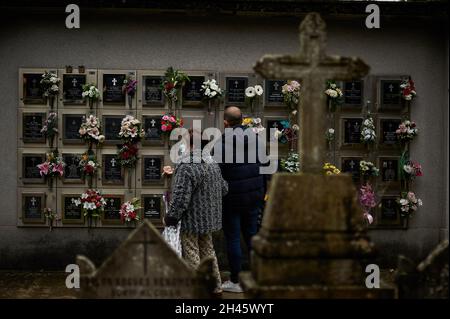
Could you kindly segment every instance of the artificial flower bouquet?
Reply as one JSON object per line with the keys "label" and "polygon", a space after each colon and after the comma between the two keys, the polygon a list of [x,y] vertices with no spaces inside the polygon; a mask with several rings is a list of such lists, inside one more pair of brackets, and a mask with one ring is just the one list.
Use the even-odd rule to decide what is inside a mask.
{"label": "artificial flower bouquet", "polygon": [[372,162],[368,161],[363,161],[361,160],[359,164],[359,170],[361,175],[366,178],[369,177],[373,176],[375,177],[379,175],[379,170]]}
{"label": "artificial flower bouquet", "polygon": [[87,142],[91,149],[92,144],[100,144],[104,142],[105,136],[101,134],[101,127],[100,122],[97,117],[91,114],[87,117],[83,117],[83,121],[79,130],[80,138]]}
{"label": "artificial flower bouquet", "polygon": [[173,129],[184,126],[183,125],[183,119],[174,115],[170,113],[166,114],[164,114],[161,119],[161,128],[162,132],[166,133],[170,133]]}
{"label": "artificial flower bouquet", "polygon": [[280,131],[277,127],[275,130],[274,135],[275,140],[283,144],[285,144],[289,142],[292,142],[297,139],[297,133],[299,130],[299,125],[295,124],[291,126],[290,122],[286,120],[282,120],[284,121],[280,121],[281,126],[282,126]]}
{"label": "artificial flower bouquet", "polygon": [[129,76],[123,81],[123,85],[122,89],[123,93],[125,93],[129,96],[133,97],[135,95],[137,88],[137,80],[134,79],[130,76]]}
{"label": "artificial flower bouquet", "polygon": [[414,137],[418,135],[418,130],[415,122],[408,120],[406,120],[401,123],[396,131],[397,137],[399,141],[408,142],[414,139]]}
{"label": "artificial flower bouquet", "polygon": [[366,185],[361,186],[360,190],[359,191],[359,201],[361,206],[362,206],[364,214],[363,215],[369,224],[372,224],[373,220],[373,217],[371,213],[371,210],[377,206],[377,202],[375,193],[373,190],[371,185],[367,183]]}
{"label": "artificial flower bouquet", "polygon": [[135,222],[140,220],[140,217],[138,213],[138,210],[142,208],[140,205],[140,201],[138,198],[134,198],[130,201],[128,201],[122,204],[119,212],[122,223],[128,223]]}
{"label": "artificial flower bouquet", "polygon": [[323,170],[326,175],[337,175],[341,173],[341,171],[334,165],[330,163],[325,163],[323,167]]}
{"label": "artificial flower bouquet", "polygon": [[88,225],[91,226],[92,220],[97,220],[100,216],[103,211],[106,204],[105,200],[99,191],[94,189],[89,189],[82,194],[80,198],[76,199],[72,199],[72,202],[77,206],[81,206],[82,212],[84,216],[88,218]]}
{"label": "artificial flower bouquet", "polygon": [[91,150],[83,153],[80,160],[78,166],[80,170],[83,177],[88,179],[88,183],[89,187],[92,187],[93,177],[95,176],[97,169],[101,168],[98,162],[94,152]]}
{"label": "artificial flower bouquet", "polygon": [[161,86],[163,93],[169,101],[178,101],[178,95],[179,91],[185,84],[185,83],[189,81],[187,74],[181,72],[172,68],[174,67],[170,67],[165,71],[164,79]]}
{"label": "artificial flower bouquet", "polygon": [[402,192],[401,196],[397,201],[398,205],[399,203],[401,215],[405,217],[410,216],[413,212],[417,211],[418,207],[423,205],[421,204],[423,204],[421,199],[417,198],[414,192],[408,191],[410,192]]}
{"label": "artificial flower bouquet", "polygon": [[122,167],[132,168],[135,167],[135,166],[138,159],[137,153],[138,155],[138,148],[135,144],[131,143],[126,143],[122,145],[118,145],[118,149],[117,156],[119,163]]}
{"label": "artificial flower bouquet", "polygon": [[422,168],[420,164],[417,162],[409,160],[403,166],[403,175],[409,180],[413,179],[416,177],[424,176],[423,175]]}
{"label": "artificial flower bouquet", "polygon": [[300,90],[301,86],[299,82],[294,80],[290,80],[292,81],[287,81],[287,83],[286,84],[282,86],[282,92],[284,100],[284,102],[290,109],[295,110],[298,108],[299,101],[300,97]]}
{"label": "artificial flower bouquet", "polygon": [[247,128],[251,128],[254,133],[258,134],[264,131],[265,129],[262,124],[262,122],[260,118],[259,118],[248,117],[244,118],[241,125]]}
{"label": "artificial flower bouquet", "polygon": [[203,93],[203,99],[208,100],[212,100],[220,98],[223,94],[223,90],[219,87],[216,80],[214,79],[209,79],[206,81],[202,83],[201,89]]}
{"label": "artificial flower bouquet", "polygon": [[145,136],[145,132],[142,128],[141,122],[135,118],[131,115],[127,115],[122,119],[121,126],[119,134],[119,137],[126,143],[134,143],[138,142],[141,138]]}
{"label": "artificial flower bouquet", "polygon": [[300,171],[299,164],[299,154],[295,152],[290,152],[287,158],[282,158],[280,161],[280,167],[281,171],[292,173],[296,173]]}
{"label": "artificial flower bouquet", "polygon": [[46,161],[36,166],[39,168],[41,176],[47,178],[51,178],[60,176],[61,178],[64,174],[64,168],[66,165],[62,158],[63,157],[60,157],[57,150],[53,150],[55,151],[51,151],[46,154]]}
{"label": "artificial flower bouquet", "polygon": [[404,100],[409,101],[416,97],[417,95],[414,82],[412,80],[410,76],[409,78],[403,81],[400,85],[401,91],[401,95]]}
{"label": "artificial flower bouquet", "polygon": [[255,101],[259,101],[260,97],[263,95],[264,91],[262,86],[260,85],[256,85],[254,86],[250,86],[245,89],[245,101],[246,105],[251,107],[253,111],[253,108]]}
{"label": "artificial flower bouquet", "polygon": [[366,144],[373,143],[376,141],[376,135],[374,121],[370,113],[370,111],[367,115],[366,119],[363,121],[361,129],[361,136],[360,138],[361,142]]}
{"label": "artificial flower bouquet", "polygon": [[59,85],[61,81],[61,79],[57,77],[58,76],[54,73],[48,72],[46,71],[43,75],[42,73],[42,78],[40,82],[42,88],[44,97],[53,97],[59,94]]}
{"label": "artificial flower bouquet", "polygon": [[83,98],[87,98],[89,102],[89,107],[92,108],[94,102],[99,100],[101,95],[99,89],[94,85],[96,84],[89,83],[91,84],[86,84],[82,85],[82,91],[83,89],[82,96]]}
{"label": "artificial flower bouquet", "polygon": [[54,146],[53,145],[54,138],[58,133],[57,113],[53,112],[50,112],[47,118],[44,123],[43,128],[42,126],[41,132],[46,138],[46,139],[50,140],[50,147]]}
{"label": "artificial flower bouquet", "polygon": [[330,128],[326,130],[325,137],[328,142],[330,142],[334,141],[335,137],[335,130],[334,128]]}
{"label": "artificial flower bouquet", "polygon": [[60,219],[56,212],[52,212],[54,211],[50,208],[45,207],[43,212],[45,218],[48,222],[49,227],[49,231],[52,231],[53,227],[54,221],[58,221]]}
{"label": "artificial flower bouquet", "polygon": [[341,105],[343,102],[343,93],[342,91],[337,85],[334,81],[327,81],[327,88],[324,93],[326,94],[330,105],[330,111],[333,112],[335,111],[337,106]]}

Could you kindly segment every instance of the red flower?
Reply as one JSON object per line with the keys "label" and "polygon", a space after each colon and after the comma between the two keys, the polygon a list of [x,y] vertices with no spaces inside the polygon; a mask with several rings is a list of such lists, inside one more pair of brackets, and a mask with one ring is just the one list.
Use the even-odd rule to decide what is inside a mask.
{"label": "red flower", "polygon": [[173,125],[169,124],[167,126],[167,131],[171,131],[172,130],[172,126]]}
{"label": "red flower", "polygon": [[174,88],[174,87],[173,83],[169,82],[167,82],[164,86],[166,91],[169,91]]}

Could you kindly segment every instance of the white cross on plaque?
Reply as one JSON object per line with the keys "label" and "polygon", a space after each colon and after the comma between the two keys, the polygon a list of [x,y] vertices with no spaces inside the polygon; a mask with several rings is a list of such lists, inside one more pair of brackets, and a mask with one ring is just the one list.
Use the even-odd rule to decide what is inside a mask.
{"label": "white cross on plaque", "polygon": [[114,158],[113,159],[112,158],[110,162],[113,168],[114,167],[115,167],[116,160]]}
{"label": "white cross on plaque", "polygon": [[150,122],[152,127],[154,127],[156,123],[156,122],[153,118]]}
{"label": "white cross on plaque", "polygon": [[35,207],[36,203],[36,201],[35,197],[32,197],[31,202],[33,207]]}
{"label": "white cross on plaque", "polygon": [[278,82],[276,82],[273,84],[275,91],[279,91],[278,90],[279,85]]}
{"label": "white cross on plaque", "polygon": [[154,159],[151,159],[150,163],[151,161],[151,166],[155,166],[154,165],[155,160]]}
{"label": "white cross on plaque", "polygon": [[115,85],[116,87],[116,83],[119,82],[115,79],[117,78],[113,78],[112,82],[114,87]]}
{"label": "white cross on plaque", "polygon": [[237,80],[234,82],[235,85],[236,90],[239,83]]}
{"label": "white cross on plaque", "polygon": [[75,77],[72,81],[73,85],[73,87],[76,87],[76,85],[78,81],[77,81]]}
{"label": "white cross on plaque", "polygon": [[355,164],[356,163],[352,160],[350,163],[350,165],[349,165],[352,171],[353,171]]}
{"label": "white cross on plaque", "polygon": [[153,208],[154,208],[155,201],[152,199],[149,201],[149,203],[152,209]]}
{"label": "white cross on plaque", "polygon": [[326,80],[337,80],[350,81],[361,78],[369,72],[369,67],[361,59],[353,57],[327,56],[325,51],[326,45],[326,25],[318,13],[309,13],[300,24],[299,31],[300,49],[297,55],[265,55],[256,63],[254,70],[266,79],[282,80],[289,79],[300,79],[302,86],[299,111],[297,115],[300,123],[300,136],[298,140],[302,172],[313,173],[321,173],[326,154],[327,144],[323,136],[326,131],[327,124],[326,115],[326,97],[323,93],[326,89]]}
{"label": "white cross on plaque", "polygon": [[394,86],[391,84],[390,83],[389,88],[389,89],[392,94]]}

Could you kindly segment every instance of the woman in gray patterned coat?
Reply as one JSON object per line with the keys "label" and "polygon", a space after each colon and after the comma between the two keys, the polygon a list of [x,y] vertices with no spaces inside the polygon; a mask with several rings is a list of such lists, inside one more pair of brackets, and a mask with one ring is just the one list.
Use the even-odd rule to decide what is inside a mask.
{"label": "woman in gray patterned coat", "polygon": [[217,260],[212,241],[212,233],[222,229],[222,197],[228,193],[228,186],[222,177],[220,167],[210,156],[202,157],[201,150],[193,148],[193,133],[190,129],[190,146],[175,169],[172,187],[172,196],[165,222],[166,226],[176,225],[181,219],[181,240],[183,257],[192,268],[196,269],[202,260],[211,256],[214,261],[214,274],[216,278],[217,286],[216,293],[220,293],[221,280]]}

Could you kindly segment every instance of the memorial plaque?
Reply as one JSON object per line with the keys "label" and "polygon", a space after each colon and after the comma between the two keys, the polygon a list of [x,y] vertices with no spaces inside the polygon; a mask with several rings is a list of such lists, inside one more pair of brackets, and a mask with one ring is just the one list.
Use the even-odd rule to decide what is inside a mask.
{"label": "memorial plaque", "polygon": [[42,74],[32,73],[23,73],[23,100],[24,104],[45,104],[45,100],[43,97],[43,91],[40,82],[42,78]]}
{"label": "memorial plaque", "polygon": [[24,143],[45,143],[46,139],[44,135],[41,131],[42,128],[46,119],[46,113],[24,113],[22,117],[22,128],[23,130],[22,135],[22,139]]}
{"label": "memorial plaque", "polygon": [[346,118],[348,119],[344,119],[343,125],[344,127],[344,144],[360,144],[362,119],[353,119]]}
{"label": "memorial plaque", "polygon": [[86,75],[82,74],[63,74],[63,100],[64,104],[77,104],[84,105],[85,101],[82,95],[83,90],[82,86],[86,84]]}
{"label": "memorial plaque", "polygon": [[79,195],[63,195],[62,198],[62,222],[65,223],[71,223],[80,224],[84,223],[84,217],[82,211],[82,205],[78,206],[74,204],[72,200],[76,200],[79,199]]}
{"label": "memorial plaque", "polygon": [[344,90],[344,106],[355,107],[361,107],[363,104],[364,99],[363,94],[363,92],[364,82],[360,80],[356,80],[354,81],[344,82],[344,86],[343,84]]}
{"label": "memorial plaque", "polygon": [[105,195],[104,198],[106,202],[104,209],[102,222],[108,224],[108,223],[115,224],[121,224],[120,212],[120,208],[124,201],[124,199],[122,195]]}
{"label": "memorial plaque", "polygon": [[381,173],[381,177],[383,182],[395,182],[399,180],[398,175],[399,163],[398,159],[388,159],[384,158],[380,160]]}
{"label": "memorial plaque", "polygon": [[143,106],[151,106],[153,105],[160,106],[164,105],[164,99],[161,87],[162,82],[162,78],[159,76],[144,76],[143,79]]}
{"label": "memorial plaque", "polygon": [[120,115],[105,115],[102,120],[104,129],[105,141],[106,144],[116,143],[120,143],[120,138],[118,134],[119,134],[121,126],[121,123],[124,116]]}
{"label": "memorial plaque", "polygon": [[284,97],[282,93],[282,86],[286,84],[286,81],[282,80],[265,80],[265,102],[267,106],[283,106],[284,104]]}
{"label": "memorial plaque", "polygon": [[385,197],[381,199],[380,212],[380,216],[383,222],[385,220],[390,221],[394,221],[398,220],[399,216],[399,208],[395,198],[393,197]]}
{"label": "memorial plaque", "polygon": [[120,165],[116,154],[102,154],[102,184],[111,184],[124,185],[124,170]]}
{"label": "memorial plaque", "polygon": [[380,122],[381,135],[380,133],[381,141],[381,143],[387,145],[393,145],[397,144],[398,141],[396,131],[402,120],[398,119],[381,119]]}
{"label": "memorial plaque", "polygon": [[189,76],[190,80],[189,82],[185,83],[185,85],[182,90],[183,94],[183,104],[192,105],[196,105],[201,104],[203,93],[201,90],[202,85],[205,80],[205,76]]}
{"label": "memorial plaque", "polygon": [[270,129],[276,129],[281,131],[284,127],[282,123],[280,122],[284,121],[288,121],[285,119],[267,119],[266,122],[266,126],[265,126],[267,130],[266,135],[267,133],[267,141],[274,142],[275,140],[275,138],[273,132],[270,131]]}
{"label": "memorial plaque", "polygon": [[397,109],[401,108],[401,91],[400,87],[401,81],[399,80],[381,80],[380,83],[380,109]]}
{"label": "memorial plaque", "polygon": [[150,144],[163,145],[164,143],[161,127],[161,117],[159,116],[143,116],[143,127],[145,132],[145,136],[143,140],[142,139],[142,144]]}
{"label": "memorial plaque", "polygon": [[163,208],[162,195],[142,195],[142,200],[143,210],[144,208],[143,218],[148,219],[150,219],[156,221],[155,224],[160,224],[162,217]]}
{"label": "memorial plaque", "polygon": [[45,154],[22,154],[22,179],[23,183],[36,183],[41,184],[45,183],[45,178],[41,177],[39,168],[36,166],[44,162],[46,158]]}
{"label": "memorial plaque", "polygon": [[44,223],[45,221],[44,211],[45,203],[45,194],[22,194],[22,223]]}
{"label": "memorial plaque", "polygon": [[80,167],[78,166],[81,159],[81,154],[63,154],[61,155],[66,165],[64,168],[64,174],[62,178],[62,182],[65,183],[84,183],[82,172]]}
{"label": "memorial plaque", "polygon": [[246,77],[226,77],[226,90],[227,102],[228,104],[243,105],[245,102],[245,89],[247,88],[248,84],[248,78]]}
{"label": "memorial plaque", "polygon": [[351,174],[352,178],[355,183],[358,183],[360,180],[360,168],[359,163],[360,165],[360,159],[358,158],[343,158],[341,168],[342,166],[342,172]]}
{"label": "memorial plaque", "polygon": [[157,184],[164,184],[164,181],[161,176],[162,172],[162,168],[164,163],[163,156],[147,155],[149,156],[142,156],[142,185]]}
{"label": "memorial plaque", "polygon": [[103,104],[125,104],[125,93],[122,89],[123,87],[123,83],[126,78],[126,74],[103,74]]}
{"label": "memorial plaque", "polygon": [[83,121],[84,114],[64,114],[63,117],[63,143],[69,144],[82,144],[79,133],[79,130]]}

